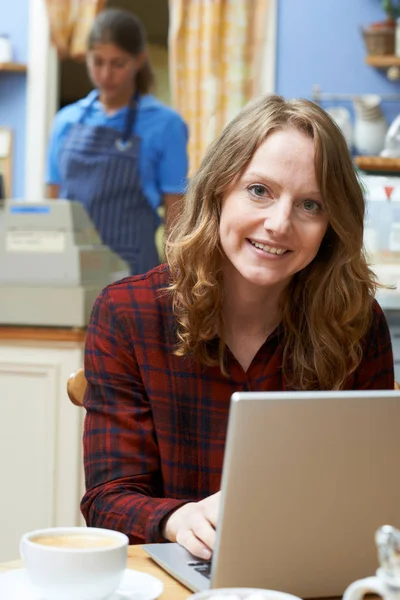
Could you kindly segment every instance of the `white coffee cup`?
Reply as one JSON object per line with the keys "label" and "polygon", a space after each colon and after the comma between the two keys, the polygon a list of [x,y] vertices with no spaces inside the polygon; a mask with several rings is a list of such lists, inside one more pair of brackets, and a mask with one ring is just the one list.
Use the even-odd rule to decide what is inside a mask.
{"label": "white coffee cup", "polygon": [[302,600],[296,596],[283,592],[273,590],[253,588],[231,588],[216,588],[199,592],[189,597],[188,600],[218,600],[222,599],[231,600]]}
{"label": "white coffee cup", "polygon": [[20,544],[20,554],[32,584],[37,587],[43,600],[102,600],[110,596],[119,587],[127,562],[127,548],[129,541],[127,536],[119,532],[106,529],[85,527],[58,527],[32,531],[23,535]]}
{"label": "white coffee cup", "polygon": [[387,577],[382,569],[378,569],[376,576],[367,577],[356,581],[349,585],[345,591],[342,600],[361,600],[365,595],[373,593],[379,595],[385,600],[397,600],[400,596],[400,582],[389,581]]}

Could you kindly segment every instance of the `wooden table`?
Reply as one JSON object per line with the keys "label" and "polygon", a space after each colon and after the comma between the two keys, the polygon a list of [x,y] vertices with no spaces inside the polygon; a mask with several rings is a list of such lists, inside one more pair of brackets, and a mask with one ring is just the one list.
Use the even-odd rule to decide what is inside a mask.
{"label": "wooden table", "polygon": [[[154,562],[140,546],[130,546],[128,550],[128,567],[135,570],[145,572],[158,578],[164,583],[164,591],[159,598],[161,600],[187,600],[192,593],[158,566]],[[2,572],[16,568],[21,568],[21,563],[19,560],[10,562],[0,564],[0,572]]]}
{"label": "wooden table", "polygon": [[[128,551],[128,568],[147,573],[156,577],[162,581],[164,585],[164,592],[159,596],[159,600],[186,600],[190,598],[193,592],[190,591],[157,565],[143,549],[139,546],[129,546]],[[20,560],[4,563],[0,563],[0,573],[6,571],[17,568],[21,568],[22,564]],[[368,594],[369,600],[383,600],[374,594]],[[341,600],[341,598],[331,598],[328,600]],[[313,599],[316,600],[327,600],[325,599]]]}

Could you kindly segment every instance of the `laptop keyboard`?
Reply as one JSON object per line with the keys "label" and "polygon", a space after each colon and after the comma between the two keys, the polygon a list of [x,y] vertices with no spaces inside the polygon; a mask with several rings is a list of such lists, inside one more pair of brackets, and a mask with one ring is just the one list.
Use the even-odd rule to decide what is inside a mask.
{"label": "laptop keyboard", "polygon": [[209,561],[191,561],[193,562],[188,562],[188,566],[192,567],[193,569],[201,574],[207,578],[210,579],[211,575],[211,562]]}

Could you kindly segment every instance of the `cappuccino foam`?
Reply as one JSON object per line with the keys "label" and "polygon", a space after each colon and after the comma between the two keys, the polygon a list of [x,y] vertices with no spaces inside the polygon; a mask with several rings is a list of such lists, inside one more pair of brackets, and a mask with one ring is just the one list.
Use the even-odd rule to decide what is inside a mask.
{"label": "cappuccino foam", "polygon": [[73,534],[66,534],[64,535],[50,535],[33,537],[30,541],[40,545],[62,548],[85,549],[91,549],[115,546],[119,544],[119,540],[110,536]]}

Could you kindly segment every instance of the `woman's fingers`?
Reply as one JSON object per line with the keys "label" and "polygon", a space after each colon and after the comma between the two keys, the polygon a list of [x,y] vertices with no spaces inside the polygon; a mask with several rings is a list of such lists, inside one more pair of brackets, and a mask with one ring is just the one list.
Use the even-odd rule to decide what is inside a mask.
{"label": "woman's fingers", "polygon": [[215,528],[216,527],[219,510],[220,496],[221,492],[217,492],[201,501],[199,503],[203,510],[206,518],[211,524]]}
{"label": "woman's fingers", "polygon": [[197,538],[203,542],[204,546],[211,550],[213,550],[215,544],[216,532],[213,524],[202,515],[200,515],[193,523],[191,528],[194,534]]}
{"label": "woman's fingers", "polygon": [[192,530],[182,530],[178,532],[177,538],[177,542],[184,547],[192,554],[204,560],[210,560],[213,552],[198,538],[196,536]]}
{"label": "woman's fingers", "polygon": [[215,542],[216,534],[215,530],[218,514],[220,494],[219,492],[196,503],[189,503],[180,507],[169,516],[165,522],[163,528],[163,534],[166,539],[177,542],[183,546],[194,555],[206,560],[210,559]]}

